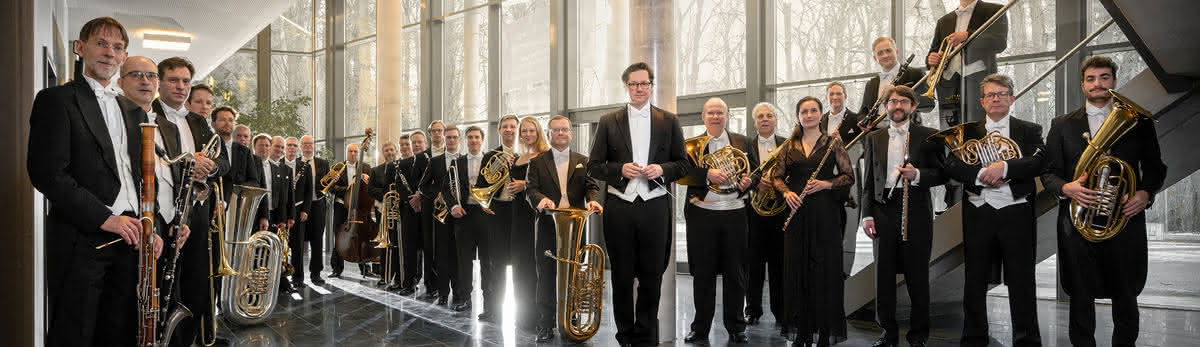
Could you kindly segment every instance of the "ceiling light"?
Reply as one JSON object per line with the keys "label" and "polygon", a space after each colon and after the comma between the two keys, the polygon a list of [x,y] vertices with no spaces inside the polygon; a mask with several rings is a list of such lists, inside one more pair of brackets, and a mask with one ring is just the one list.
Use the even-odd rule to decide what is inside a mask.
{"label": "ceiling light", "polygon": [[185,51],[189,50],[193,35],[183,32],[156,30],[142,30],[143,42],[143,48],[150,49],[177,51]]}

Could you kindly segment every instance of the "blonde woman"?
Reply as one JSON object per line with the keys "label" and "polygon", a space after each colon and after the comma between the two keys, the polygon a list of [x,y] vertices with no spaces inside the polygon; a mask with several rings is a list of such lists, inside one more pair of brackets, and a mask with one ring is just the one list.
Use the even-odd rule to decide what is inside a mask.
{"label": "blonde woman", "polygon": [[535,260],[542,253],[534,250],[534,235],[536,211],[528,202],[525,192],[525,185],[530,161],[550,148],[544,131],[535,117],[528,116],[521,119],[518,128],[517,158],[510,170],[512,180],[506,188],[514,195],[513,202],[510,241],[510,255],[513,268],[513,291],[517,307],[521,307],[517,317],[517,327],[531,332],[538,317],[538,310],[534,308],[534,285],[536,278]]}

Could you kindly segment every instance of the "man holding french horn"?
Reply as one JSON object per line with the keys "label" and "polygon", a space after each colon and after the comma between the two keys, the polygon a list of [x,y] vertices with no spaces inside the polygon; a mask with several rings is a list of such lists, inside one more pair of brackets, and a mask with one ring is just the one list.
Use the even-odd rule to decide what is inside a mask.
{"label": "man holding french horn", "polygon": [[[1145,285],[1147,274],[1147,250],[1145,210],[1162,187],[1167,168],[1162,161],[1154,123],[1143,109],[1113,92],[1118,67],[1109,57],[1093,56],[1083,62],[1081,87],[1087,99],[1084,107],[1054,119],[1047,137],[1047,163],[1045,173],[1041,176],[1045,189],[1059,196],[1058,253],[1063,289],[1070,296],[1069,333],[1071,343],[1076,346],[1095,346],[1095,298],[1112,298],[1113,327],[1112,346],[1133,346],[1138,336],[1139,316],[1136,299]],[[1093,144],[1112,143],[1111,148],[1089,148],[1089,139]],[[1119,164],[1109,159],[1118,159],[1124,162]]]}

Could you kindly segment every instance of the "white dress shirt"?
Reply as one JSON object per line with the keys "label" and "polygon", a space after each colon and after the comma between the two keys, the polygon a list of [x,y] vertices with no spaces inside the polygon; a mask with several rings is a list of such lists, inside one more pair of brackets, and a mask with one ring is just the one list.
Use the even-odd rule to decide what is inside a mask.
{"label": "white dress shirt", "polygon": [[[169,167],[164,158],[156,155],[156,179],[157,183],[156,188],[157,193],[156,197],[159,207],[159,212],[163,218],[164,223],[168,224],[172,222],[176,212],[174,204],[174,184],[172,174]],[[156,130],[155,144],[157,147],[165,149],[164,140],[161,132]],[[147,113],[149,123],[154,123],[157,116],[153,111]]]}
{"label": "white dress shirt", "polygon": [[1089,103],[1085,103],[1085,110],[1087,115],[1087,119],[1089,127],[1089,134],[1093,135],[1097,133],[1104,120],[1105,120],[1112,109],[1112,102],[1111,101],[1103,107],[1096,107]]}
{"label": "white dress shirt", "polygon": [[84,76],[87,82],[95,94],[112,144],[120,186],[117,196],[112,205],[108,206],[113,215],[119,215],[125,212],[138,212],[138,192],[132,172],[131,158],[129,157],[128,146],[136,146],[140,144],[128,144],[128,140],[124,117],[116,98],[120,91],[110,82],[108,86],[102,86],[94,79]]}
{"label": "white dress shirt", "polygon": [[[635,108],[631,105],[627,105],[628,113],[628,125],[630,132],[633,162],[642,167],[648,166],[651,135],[651,105],[648,103],[640,109]],[[639,196],[645,201],[666,195],[667,191],[658,184],[653,185],[642,175],[628,181],[624,191],[619,191],[610,185],[607,191],[622,199],[632,203]]]}
{"label": "white dress shirt", "polygon": [[[271,186],[273,182],[272,167],[272,162],[268,159],[263,159],[262,162],[264,177],[265,187],[268,191],[267,197],[268,199],[268,209],[272,209],[274,205],[272,204],[273,199],[274,191]],[[352,172],[350,169],[351,165],[347,165],[347,172]]]}
{"label": "white dress shirt", "polygon": [[828,117],[827,128],[827,135],[832,136],[838,132],[840,125],[844,119],[845,115],[846,108],[844,106],[840,112],[835,114],[831,110]]}
{"label": "white dress shirt", "polygon": [[175,124],[179,131],[181,146],[181,153],[195,153],[196,151],[194,138],[189,123],[185,117],[190,113],[182,104],[179,109],[172,109],[160,99],[159,102],[168,120]]}
{"label": "white dress shirt", "polygon": [[[896,79],[900,72],[900,64],[898,63],[887,71],[879,73],[880,81],[877,89],[877,93],[884,91],[887,84],[892,82]],[[878,114],[882,115],[886,113],[886,101],[883,101],[878,109]]]}
{"label": "white dress shirt", "polygon": [[315,158],[304,158],[303,160],[310,168],[310,182],[314,188],[312,190],[312,200],[318,200],[317,192],[318,188],[316,178]]}
{"label": "white dress shirt", "polygon": [[[911,121],[906,121],[898,126],[893,122],[888,129],[889,138],[888,143],[888,149],[887,166],[889,170],[886,177],[886,188],[896,187],[900,172],[899,167],[903,164],[905,156],[911,140],[909,131],[911,126]],[[910,184],[914,186],[919,182],[921,172],[917,171],[917,175]]]}
{"label": "white dress shirt", "polygon": [[232,151],[232,147],[233,139],[230,135],[229,139],[224,141],[225,152],[229,159],[231,166],[234,158],[234,155]]}
{"label": "white dress shirt", "polygon": [[[480,153],[475,154],[470,153],[466,154],[468,168],[467,166],[468,181],[469,187],[474,187],[478,178],[483,155]],[[476,205],[479,203],[474,199],[473,195],[470,195],[465,203],[472,205]]]}
{"label": "white dress shirt", "polygon": [[[968,201],[977,207],[981,207],[985,203],[991,206],[995,209],[999,209],[1027,201],[1026,196],[1019,199],[1014,199],[1010,185],[1006,182],[995,188],[987,187],[982,188],[981,194],[977,195],[968,191]],[[997,131],[1003,136],[1010,137],[1011,129],[1011,116],[1007,115],[999,121],[994,121],[987,117],[985,127],[987,132]],[[1007,172],[1008,166],[1006,162],[1002,162],[1004,166],[1003,171],[1003,177],[1007,179]],[[975,185],[983,185],[978,177],[983,171],[982,167],[977,175]]]}
{"label": "white dress shirt", "polygon": [[[744,208],[744,203],[739,197],[737,192],[721,194],[710,191],[706,189],[706,193],[703,200],[693,199],[689,202],[698,207],[710,210],[719,210],[723,211],[740,209]],[[730,144],[730,139],[727,131],[722,131],[721,134],[715,137],[711,137],[707,145],[708,153],[712,153],[717,151]],[[729,188],[736,187],[736,183],[726,183],[719,188]],[[736,178],[730,177],[731,181]],[[709,183],[706,178],[706,183]]]}
{"label": "white dress shirt", "polygon": [[566,208],[570,207],[568,195],[567,184],[569,168],[570,151],[568,147],[561,151],[560,151],[552,147],[551,150],[555,165],[559,183],[559,188],[561,196],[557,206],[559,208]]}
{"label": "white dress shirt", "polygon": [[770,135],[766,137],[759,135],[756,140],[758,148],[759,154],[760,165],[766,161],[769,154],[775,150],[777,146],[774,137]]}
{"label": "white dress shirt", "polygon": [[445,149],[444,145],[441,147],[433,147],[431,150],[431,156],[436,156],[441,155],[445,153]]}

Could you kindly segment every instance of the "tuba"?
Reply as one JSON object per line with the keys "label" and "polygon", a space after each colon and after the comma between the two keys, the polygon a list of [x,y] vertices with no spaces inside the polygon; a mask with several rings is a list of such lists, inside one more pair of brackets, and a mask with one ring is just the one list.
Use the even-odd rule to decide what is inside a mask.
{"label": "tuba", "polygon": [[986,134],[983,138],[964,140],[964,133],[969,124],[961,124],[946,129],[934,134],[931,138],[942,140],[952,154],[956,156],[967,165],[973,166],[978,165],[984,166],[995,162],[1022,158],[1022,152],[1016,142],[995,131]]}
{"label": "tuba", "polygon": [[605,252],[599,245],[584,242],[586,221],[591,212],[586,210],[574,208],[545,209],[553,218],[555,227],[557,256],[548,249],[543,254],[557,261],[557,317],[560,331],[569,339],[576,342],[582,342],[595,335],[601,323],[601,316],[603,309]]}
{"label": "tuba", "polygon": [[1096,202],[1090,206],[1082,206],[1072,200],[1070,204],[1070,215],[1074,226],[1084,239],[1093,242],[1101,242],[1112,238],[1122,231],[1129,219],[1122,213],[1121,204],[1122,198],[1132,198],[1137,189],[1137,176],[1134,168],[1128,163],[1110,154],[1111,148],[1143,118],[1154,119],[1154,115],[1122,95],[1110,90],[1113,100],[1113,108],[1094,135],[1082,134],[1088,143],[1075,168],[1073,178],[1077,179],[1084,174],[1088,175],[1085,186],[1098,192]]}
{"label": "tuba", "polygon": [[479,178],[483,178],[489,186],[479,188],[473,187],[469,190],[471,195],[479,204],[483,208],[489,208],[491,203],[497,192],[501,190],[509,181],[509,174],[512,163],[515,158],[515,154],[506,150],[502,150],[491,156],[487,162],[481,168],[479,174]]}
{"label": "tuba", "polygon": [[234,187],[231,199],[227,202],[226,223],[233,228],[225,236],[223,242],[236,245],[231,251],[232,266],[238,273],[224,279],[221,301],[223,305],[222,311],[227,320],[240,325],[248,325],[260,323],[270,315],[276,304],[280,276],[282,272],[283,243],[277,235],[268,231],[258,231],[251,234],[254,223],[254,213],[261,200],[267,193],[266,189],[238,185]]}

